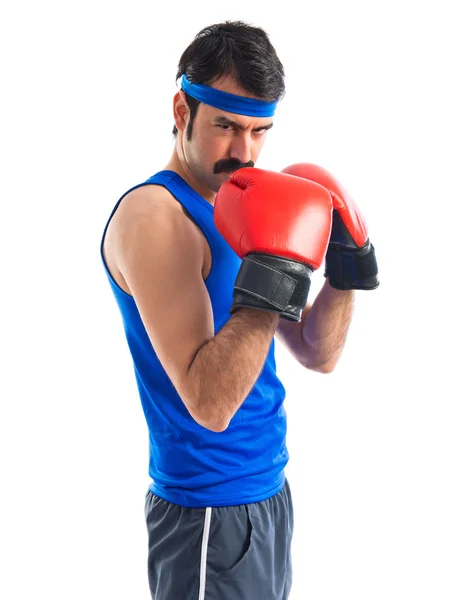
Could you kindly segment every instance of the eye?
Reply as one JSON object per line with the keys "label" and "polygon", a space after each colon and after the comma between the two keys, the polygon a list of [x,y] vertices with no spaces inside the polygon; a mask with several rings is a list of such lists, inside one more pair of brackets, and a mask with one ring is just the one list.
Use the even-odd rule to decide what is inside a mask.
{"label": "eye", "polygon": [[217,124],[214,126],[221,128],[221,129],[226,131],[227,130],[231,130],[233,127],[231,125],[223,124]]}

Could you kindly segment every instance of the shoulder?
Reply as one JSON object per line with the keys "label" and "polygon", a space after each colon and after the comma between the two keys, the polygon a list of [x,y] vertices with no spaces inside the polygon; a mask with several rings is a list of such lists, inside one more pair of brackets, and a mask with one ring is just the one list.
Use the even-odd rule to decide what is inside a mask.
{"label": "shoulder", "polygon": [[131,239],[142,234],[146,237],[163,238],[165,242],[171,242],[181,244],[185,243],[201,247],[198,229],[186,212],[183,206],[164,186],[150,184],[138,187],[127,194],[122,200],[112,220],[113,236],[121,241]]}
{"label": "shoulder", "polygon": [[179,219],[184,213],[182,205],[175,199],[168,189],[161,185],[149,184],[138,187],[132,190],[123,197],[117,210],[115,216],[115,222],[124,227],[147,219],[156,218],[172,220]]}
{"label": "shoulder", "polygon": [[170,193],[165,187],[158,185],[145,185],[134,189],[123,197],[108,227],[104,242],[104,255],[108,268],[119,285],[129,294],[130,290],[124,273],[129,264],[141,265],[147,261],[159,264],[161,259],[165,261],[170,256],[187,262],[193,267],[197,267],[203,272],[207,270],[205,241],[198,228],[187,215],[183,207]]}

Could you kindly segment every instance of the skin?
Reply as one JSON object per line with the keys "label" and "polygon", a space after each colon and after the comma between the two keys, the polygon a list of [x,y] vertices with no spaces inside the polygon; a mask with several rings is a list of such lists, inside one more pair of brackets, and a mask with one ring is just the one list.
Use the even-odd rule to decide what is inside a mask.
{"label": "skin", "polygon": [[[243,308],[235,312],[224,327],[215,335],[210,299],[204,282],[210,271],[212,260],[209,245],[200,230],[170,193],[164,187],[149,185],[133,190],[122,200],[109,225],[104,242],[104,256],[108,267],[117,284],[134,299],[153,347],[166,372],[189,412],[199,425],[216,432],[224,431],[253,386],[263,367],[272,339],[276,335],[305,368],[321,373],[331,373],[339,359],[351,318],[354,292],[334,290],[325,282],[313,304],[306,307],[302,321],[298,324],[279,319],[279,315],[272,312]],[[180,90],[173,99],[173,114],[178,133],[172,155],[165,168],[175,171],[197,192],[209,202],[214,204],[216,192],[232,171],[214,173],[215,166],[227,160],[241,166],[250,161],[256,164],[273,118],[255,118],[234,114],[201,104],[195,117],[191,141],[186,140],[186,131],[190,116],[184,93]],[[234,94],[249,95],[229,77],[215,82],[214,87]],[[227,370],[218,365],[229,365]]]}
{"label": "skin", "polygon": [[[268,131],[273,125],[273,118],[255,118],[226,112],[204,104],[199,106],[194,122],[192,138],[188,143],[184,134],[188,125],[189,111],[184,92],[181,91],[174,96],[173,107],[175,123],[179,131],[172,156],[167,166],[181,176],[203,197],[213,205],[218,188],[229,178],[229,173],[214,174],[214,165],[221,160],[234,160],[243,165],[251,161],[255,164],[261,152]],[[233,94],[246,95],[230,78],[223,78],[214,84],[214,87]]]}

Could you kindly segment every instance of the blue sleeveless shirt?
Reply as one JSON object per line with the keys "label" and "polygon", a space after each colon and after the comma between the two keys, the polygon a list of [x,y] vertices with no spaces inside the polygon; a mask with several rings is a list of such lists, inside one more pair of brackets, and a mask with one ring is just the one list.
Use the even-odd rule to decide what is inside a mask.
{"label": "blue sleeveless shirt", "polygon": [[[285,481],[284,468],[288,461],[286,442],[286,413],[284,407],[285,390],[276,373],[273,339],[263,368],[253,388],[224,432],[213,432],[199,425],[190,415],[157,357],[141,319],[133,297],[121,289],[110,274],[103,255],[103,242],[108,226],[122,199],[131,191],[144,185],[154,184],[164,186],[184,208],[203,233],[210,247],[212,258],[211,271],[205,282],[211,300],[216,334],[230,319],[233,286],[241,261],[215,228],[213,217],[213,206],[198,194],[175,172],[164,169],[144,182],[131,188],[117,202],[105,226],[100,247],[101,258],[112,290],[121,314],[125,333],[132,359],[140,398],[149,433],[149,463],[150,489],[153,493],[170,502],[187,507],[226,506],[257,502],[267,499],[280,491]],[[222,368],[232,368],[226,363]]]}

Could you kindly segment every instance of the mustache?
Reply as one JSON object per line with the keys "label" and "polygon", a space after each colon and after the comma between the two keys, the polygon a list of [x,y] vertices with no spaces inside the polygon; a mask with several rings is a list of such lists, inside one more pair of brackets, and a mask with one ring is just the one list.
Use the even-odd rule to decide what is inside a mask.
{"label": "mustache", "polygon": [[246,163],[241,163],[234,159],[225,159],[215,163],[213,172],[216,174],[223,172],[227,172],[228,173],[233,172],[241,168],[248,167],[254,167],[254,162],[250,161]]}

